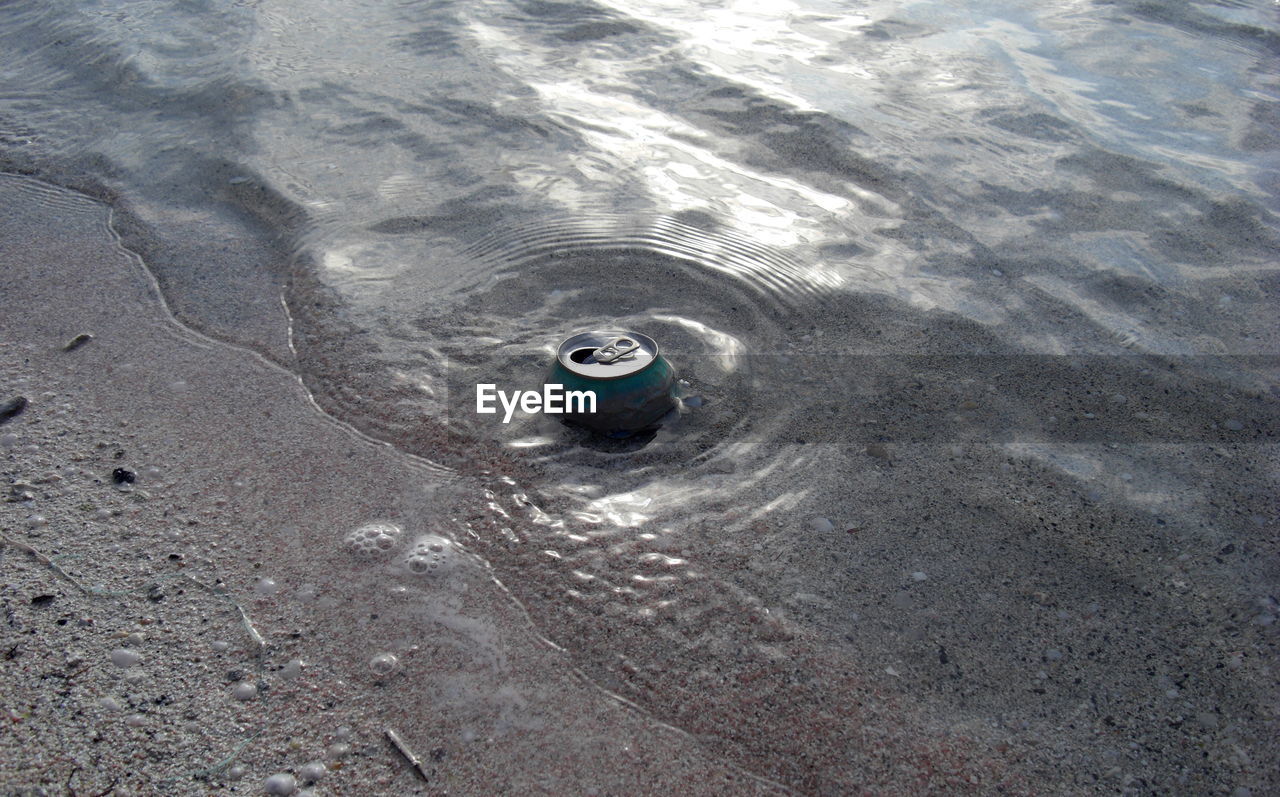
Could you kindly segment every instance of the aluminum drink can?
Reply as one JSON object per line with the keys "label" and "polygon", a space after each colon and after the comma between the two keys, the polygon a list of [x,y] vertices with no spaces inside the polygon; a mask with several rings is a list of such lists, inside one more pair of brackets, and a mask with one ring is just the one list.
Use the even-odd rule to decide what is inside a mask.
{"label": "aluminum drink can", "polygon": [[567,395],[569,391],[589,392],[595,396],[595,412],[566,412],[563,420],[614,437],[624,437],[653,425],[676,405],[674,394],[676,375],[671,365],[659,352],[657,343],[646,335],[628,331],[610,330],[581,333],[571,336],[560,344],[544,384],[560,384]]}

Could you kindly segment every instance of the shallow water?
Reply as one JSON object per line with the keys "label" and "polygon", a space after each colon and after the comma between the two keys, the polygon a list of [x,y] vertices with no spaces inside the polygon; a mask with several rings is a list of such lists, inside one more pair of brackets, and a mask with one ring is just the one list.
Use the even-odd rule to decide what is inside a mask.
{"label": "shallow water", "polygon": [[[812,791],[859,782],[819,755],[844,732],[809,721],[825,699],[866,691],[911,705],[910,729],[962,728],[986,751],[1008,732],[1079,754],[1077,780],[1039,770],[1018,777],[1093,786],[1139,731],[1103,743],[1092,730],[1107,717],[1144,714],[1180,673],[1214,673],[1231,612],[1264,619],[1274,613],[1273,504],[1276,401],[1277,24],[1272,3],[912,4],[556,3],[78,3],[1,11],[0,163],[110,200],[125,244],[141,254],[180,320],[212,336],[256,350],[302,376],[323,411],[440,467],[410,527],[428,525],[482,555],[548,638],[569,649],[587,676],[749,770]],[[608,326],[637,329],[658,339],[684,379],[688,405],[650,439],[601,443],[540,416],[505,425],[471,411],[474,383],[535,386],[556,343],[574,331]],[[1204,774],[1187,764],[1201,738],[1149,739],[1148,784],[1249,785],[1254,775],[1229,761]],[[1183,714],[1231,705],[1246,730],[1213,739],[1223,751],[1263,727],[1250,686],[1215,683],[1187,693]],[[1201,593],[1161,592],[1189,570]],[[1082,702],[1094,705],[1078,730],[1061,731]],[[794,706],[751,714],[765,694]],[[788,686],[751,687],[780,667]],[[813,736],[786,746],[798,722]],[[1272,624],[1251,625],[1260,647]]]}

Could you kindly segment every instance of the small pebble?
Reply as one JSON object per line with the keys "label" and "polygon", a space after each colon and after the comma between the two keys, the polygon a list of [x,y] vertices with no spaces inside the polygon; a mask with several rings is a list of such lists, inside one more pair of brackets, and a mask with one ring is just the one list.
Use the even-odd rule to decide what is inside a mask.
{"label": "small pebble", "polygon": [[279,588],[277,582],[270,578],[264,577],[258,580],[255,586],[255,591],[260,595],[266,596],[275,594]]}
{"label": "small pebble", "polygon": [[1244,424],[1238,419],[1232,418],[1224,421],[1222,426],[1231,431],[1242,431],[1244,428]]}
{"label": "small pebble", "polygon": [[140,714],[133,714],[125,719],[126,724],[132,727],[140,727],[145,724],[146,720],[144,716]]}
{"label": "small pebble", "polygon": [[1062,659],[1063,655],[1061,651],[1057,649],[1046,649],[1044,656],[1049,661],[1058,661]]}
{"label": "small pebble", "polygon": [[264,783],[264,788],[267,793],[273,795],[288,795],[292,794],[296,791],[297,787],[295,779],[292,775],[285,773],[279,773],[268,777]]}
{"label": "small pebble", "polygon": [[227,769],[225,777],[230,781],[236,781],[242,779],[247,773],[247,767],[241,764],[235,764]]}
{"label": "small pebble", "polygon": [[920,582],[924,581],[928,579],[927,573],[920,571],[916,571],[911,574],[911,578],[915,581]]}
{"label": "small pebble", "polygon": [[104,697],[99,700],[99,706],[103,709],[109,711],[119,711],[122,706],[117,700],[111,697]]}
{"label": "small pebble", "polygon": [[286,680],[292,680],[300,676],[304,665],[301,659],[293,659],[286,663],[282,668],[279,675]]}
{"label": "small pebble", "polygon": [[246,701],[251,700],[257,696],[257,689],[255,685],[249,682],[240,682],[235,685],[232,690],[232,694],[237,700]]}
{"label": "small pebble", "polygon": [[23,412],[28,407],[28,400],[22,396],[17,396],[0,404],[0,424],[5,423]]}
{"label": "small pebble", "polygon": [[142,659],[141,655],[134,651],[124,648],[117,648],[112,651],[110,655],[111,661],[117,666],[123,668],[128,668],[137,665]]}
{"label": "small pebble", "polygon": [[824,517],[813,518],[811,525],[814,531],[821,533],[826,533],[834,530],[834,525],[830,520]]}
{"label": "small pebble", "polygon": [[218,640],[211,643],[212,650],[216,652],[225,652],[230,648],[230,644],[225,641]]}
{"label": "small pebble", "polygon": [[18,438],[16,434],[8,433],[0,436],[0,447],[7,448],[11,448],[17,445],[18,441]]}

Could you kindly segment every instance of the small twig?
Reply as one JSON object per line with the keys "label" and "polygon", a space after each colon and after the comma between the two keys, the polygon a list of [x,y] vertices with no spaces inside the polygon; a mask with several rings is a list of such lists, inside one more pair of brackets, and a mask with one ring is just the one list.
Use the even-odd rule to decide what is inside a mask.
{"label": "small twig", "polygon": [[243,740],[234,748],[230,754],[221,761],[200,772],[195,773],[193,777],[199,779],[205,778],[222,770],[229,766],[242,751],[247,746],[260,735],[265,732],[266,728],[262,728],[252,735]]}
{"label": "small twig", "polygon": [[254,625],[243,607],[223,589],[208,585],[185,573],[181,573],[176,575],[200,587],[208,592],[229,602],[236,608],[242,620],[242,624],[250,638],[257,648],[260,666],[267,650],[267,642]]}
{"label": "small twig", "polygon": [[87,333],[80,333],[71,339],[68,343],[64,345],[62,350],[65,352],[70,352],[84,345],[93,339],[94,335]]}
{"label": "small twig", "polygon": [[419,757],[411,751],[398,734],[392,728],[386,728],[383,733],[396,750],[411,766],[424,782],[431,782],[425,767],[425,766]]}
{"label": "small twig", "polygon": [[96,594],[93,589],[85,587],[61,568],[55,561],[32,546],[26,543],[12,539],[0,533],[0,540],[13,547],[28,553],[53,570],[82,592],[86,594]]}
{"label": "small twig", "polygon": [[243,607],[236,603],[236,607],[241,617],[244,628],[257,647],[260,663],[266,652],[267,644],[265,640],[253,624]]}
{"label": "small twig", "polygon": [[113,792],[120,779],[120,775],[117,775],[108,786],[107,788],[90,797],[105,797],[112,792]]}

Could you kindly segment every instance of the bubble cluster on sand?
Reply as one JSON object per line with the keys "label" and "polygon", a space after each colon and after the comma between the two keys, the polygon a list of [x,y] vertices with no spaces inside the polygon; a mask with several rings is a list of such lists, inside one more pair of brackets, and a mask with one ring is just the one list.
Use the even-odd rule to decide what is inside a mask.
{"label": "bubble cluster on sand", "polygon": [[404,558],[403,564],[412,573],[422,575],[439,575],[450,571],[457,565],[457,551],[452,542],[446,538],[438,535],[422,535],[415,540],[411,550]]}
{"label": "bubble cluster on sand", "polygon": [[395,547],[402,533],[401,529],[393,524],[382,522],[374,522],[362,526],[348,533],[345,538],[345,544],[353,551],[359,554],[370,555],[391,550]]}

